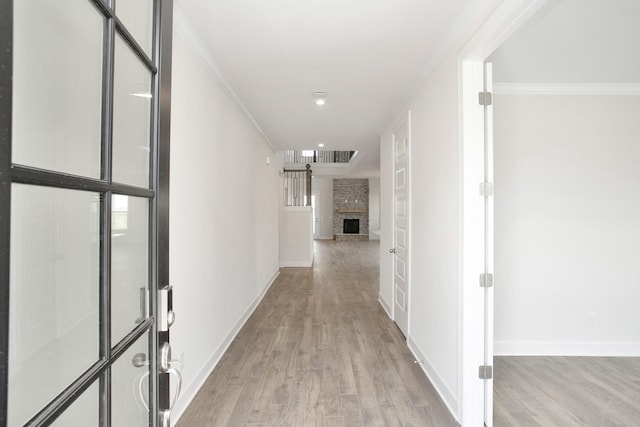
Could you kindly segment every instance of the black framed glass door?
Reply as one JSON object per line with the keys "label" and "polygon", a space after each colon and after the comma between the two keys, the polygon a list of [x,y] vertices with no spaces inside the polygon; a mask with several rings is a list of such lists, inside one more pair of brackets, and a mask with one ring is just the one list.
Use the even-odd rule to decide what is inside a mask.
{"label": "black framed glass door", "polygon": [[172,2],[164,0],[72,0],[58,3],[46,0],[3,1],[0,9],[0,223],[0,425],[119,426],[155,426],[167,423],[159,414],[169,408],[169,373],[181,378],[157,349],[169,342],[168,321],[157,322],[167,317],[167,294],[159,291],[168,284],[168,191],[171,36]]}

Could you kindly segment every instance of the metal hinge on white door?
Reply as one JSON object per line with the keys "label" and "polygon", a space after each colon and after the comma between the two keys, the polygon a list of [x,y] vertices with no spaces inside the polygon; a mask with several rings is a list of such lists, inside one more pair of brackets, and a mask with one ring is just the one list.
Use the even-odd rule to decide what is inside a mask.
{"label": "metal hinge on white door", "polygon": [[486,288],[491,287],[493,287],[493,275],[489,273],[485,273],[481,274],[479,279],[480,285],[480,287]]}
{"label": "metal hinge on white door", "polygon": [[480,183],[479,190],[480,195],[484,197],[488,197],[493,196],[494,192],[494,188],[492,183],[486,182]]}
{"label": "metal hinge on white door", "polygon": [[484,380],[491,379],[492,379],[492,366],[488,365],[483,365],[479,366],[479,378]]}
{"label": "metal hinge on white door", "polygon": [[479,92],[479,104],[482,106],[488,106],[492,105],[492,93],[490,92]]}

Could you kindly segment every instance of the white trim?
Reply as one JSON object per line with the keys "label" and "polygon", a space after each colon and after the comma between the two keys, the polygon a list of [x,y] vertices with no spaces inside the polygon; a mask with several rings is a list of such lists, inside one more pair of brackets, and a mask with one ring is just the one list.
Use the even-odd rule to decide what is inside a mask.
{"label": "white trim", "polygon": [[312,267],[313,265],[313,259],[309,260],[299,261],[280,261],[280,267],[286,268],[289,267]]}
{"label": "white trim", "polygon": [[275,282],[281,272],[277,270],[259,295],[254,300],[227,335],[221,344],[208,361],[203,366],[195,377],[195,381],[191,383],[187,389],[183,389],[174,409],[171,414],[171,425],[175,426],[198,392],[207,380],[234,339],[265,296],[267,292]]}
{"label": "white trim", "polygon": [[381,294],[379,294],[378,297],[378,301],[390,319],[393,319],[391,308],[384,298],[383,298]]}
{"label": "white trim", "polygon": [[178,3],[174,3],[174,31],[185,43],[203,66],[213,77],[219,86],[227,95],[241,109],[252,124],[265,140],[275,153],[277,150],[269,138],[243,103],[231,87],[220,70],[215,63],[213,56],[182,11]]}
{"label": "white trim", "polygon": [[459,422],[463,427],[484,425],[484,393],[482,381],[478,379],[478,367],[484,363],[484,292],[478,285],[478,278],[484,267],[483,241],[484,229],[484,201],[477,190],[484,177],[484,141],[484,115],[483,108],[479,106],[477,94],[483,90],[483,66],[481,61],[460,61],[459,70],[460,87],[459,112],[460,116],[459,169],[459,280],[458,285],[459,335],[458,360],[459,364],[458,405]]}
{"label": "white trim", "polygon": [[413,339],[410,336],[407,340],[407,345],[414,356],[416,363],[418,363],[437,392],[457,422],[459,419],[457,409],[459,406],[455,395],[437,373],[430,362]]}
{"label": "white trim", "polygon": [[640,95],[640,84],[615,84],[603,83],[569,84],[565,83],[557,84],[523,83],[494,83],[493,92],[500,95],[595,95],[636,96]]}
{"label": "white trim", "polygon": [[494,352],[496,356],[587,356],[594,357],[598,356],[605,357],[640,357],[640,342],[606,342],[588,341],[566,342],[544,341],[496,341],[494,345]]}

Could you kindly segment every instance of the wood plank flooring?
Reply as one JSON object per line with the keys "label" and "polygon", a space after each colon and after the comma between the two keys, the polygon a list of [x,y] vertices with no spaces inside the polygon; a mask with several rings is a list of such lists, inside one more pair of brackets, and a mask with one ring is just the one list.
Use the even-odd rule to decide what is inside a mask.
{"label": "wood plank flooring", "polygon": [[586,426],[603,427],[608,426],[623,427],[640,426],[640,358],[604,357],[498,357],[494,358],[494,427],[511,426]]}
{"label": "wood plank flooring", "polygon": [[236,338],[178,423],[178,427],[207,426],[343,426],[458,426],[412,356],[401,333],[377,303],[379,276],[378,241],[352,242],[316,241],[314,268],[283,268],[279,277]]}

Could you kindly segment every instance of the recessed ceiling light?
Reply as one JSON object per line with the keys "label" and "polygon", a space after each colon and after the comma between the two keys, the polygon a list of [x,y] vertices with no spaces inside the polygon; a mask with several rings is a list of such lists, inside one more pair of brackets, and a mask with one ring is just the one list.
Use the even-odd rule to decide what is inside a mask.
{"label": "recessed ceiling light", "polygon": [[316,105],[321,106],[325,105],[326,103],[327,92],[314,92],[313,95],[315,102]]}
{"label": "recessed ceiling light", "polygon": [[321,148],[325,146],[325,144],[323,143],[319,143],[318,146],[319,147]]}

